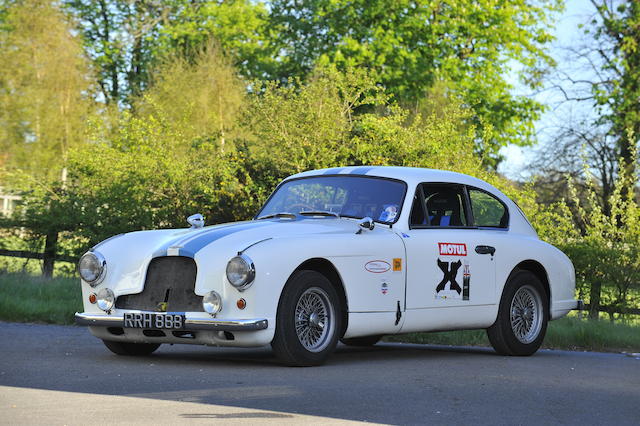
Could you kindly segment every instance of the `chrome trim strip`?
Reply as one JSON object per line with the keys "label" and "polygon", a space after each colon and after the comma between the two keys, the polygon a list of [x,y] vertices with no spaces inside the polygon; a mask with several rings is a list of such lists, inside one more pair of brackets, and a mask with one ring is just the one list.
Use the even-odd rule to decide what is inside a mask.
{"label": "chrome trim strip", "polygon": [[[186,318],[184,330],[205,330],[228,331],[253,331],[268,329],[268,319],[208,319]],[[117,327],[123,327],[124,316],[80,313],[75,313],[75,321],[77,325],[86,326]],[[157,314],[159,312],[147,312]]]}

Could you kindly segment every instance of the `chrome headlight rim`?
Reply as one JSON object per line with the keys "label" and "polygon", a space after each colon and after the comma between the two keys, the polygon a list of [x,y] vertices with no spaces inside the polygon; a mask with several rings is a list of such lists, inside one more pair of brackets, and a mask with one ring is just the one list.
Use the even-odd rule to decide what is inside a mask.
{"label": "chrome headlight rim", "polygon": [[[106,275],[107,269],[107,265],[106,260],[102,254],[96,251],[89,251],[83,255],[78,262],[77,269],[80,277],[92,287],[95,287],[101,283],[104,279]],[[95,279],[92,280],[85,277],[82,272],[81,265],[84,258],[89,256],[94,257],[96,262],[100,265],[100,271],[97,275]]]}
{"label": "chrome headlight rim", "polygon": [[103,310],[105,312],[110,312],[113,308],[115,304],[115,295],[113,291],[109,288],[106,287],[99,290],[96,295],[97,299],[96,303],[99,309]]}
{"label": "chrome headlight rim", "polygon": [[[241,292],[245,290],[250,287],[254,280],[256,275],[255,266],[251,258],[244,254],[240,254],[233,257],[227,264],[226,273],[227,281],[236,289]],[[240,262],[244,265],[245,269],[245,278],[238,280],[233,279],[230,275],[230,268],[233,262]]]}

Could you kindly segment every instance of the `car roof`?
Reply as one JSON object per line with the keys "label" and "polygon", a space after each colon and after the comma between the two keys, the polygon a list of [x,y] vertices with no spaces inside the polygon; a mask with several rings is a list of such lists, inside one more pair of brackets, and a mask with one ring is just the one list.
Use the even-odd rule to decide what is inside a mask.
{"label": "car roof", "polygon": [[460,183],[477,187],[499,194],[505,197],[501,192],[491,185],[481,180],[465,174],[445,170],[411,167],[389,166],[350,166],[346,167],[340,167],[312,170],[296,174],[287,178],[287,180],[305,177],[328,175],[352,175],[371,176],[389,178],[403,180],[409,184],[415,185],[422,182]]}

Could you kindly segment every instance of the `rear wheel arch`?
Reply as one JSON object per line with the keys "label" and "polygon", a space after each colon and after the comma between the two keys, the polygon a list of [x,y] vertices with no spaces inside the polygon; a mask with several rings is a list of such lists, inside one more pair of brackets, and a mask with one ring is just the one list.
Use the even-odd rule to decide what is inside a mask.
{"label": "rear wheel arch", "polygon": [[304,270],[310,270],[318,272],[325,276],[331,283],[339,297],[342,309],[342,329],[339,333],[339,337],[343,337],[348,325],[348,302],[342,279],[336,267],[328,260],[324,258],[311,258],[300,264],[291,274],[289,280],[296,272]]}
{"label": "rear wheel arch", "polygon": [[[550,307],[551,299],[551,292],[550,285],[547,272],[543,265],[537,261],[529,259],[521,262],[510,272],[509,278],[513,275],[520,270],[525,270],[530,272],[534,274],[541,282],[545,290],[548,301]],[[509,279],[506,281],[509,282]]]}
{"label": "rear wheel arch", "polygon": [[[547,273],[545,268],[536,260],[529,259],[520,262],[515,266],[513,268],[505,281],[497,300],[497,305],[498,307],[510,281],[519,271],[528,271],[534,274],[541,282],[545,291],[547,299],[549,310],[551,309],[551,291]],[[497,317],[498,313],[496,309],[494,321]]]}

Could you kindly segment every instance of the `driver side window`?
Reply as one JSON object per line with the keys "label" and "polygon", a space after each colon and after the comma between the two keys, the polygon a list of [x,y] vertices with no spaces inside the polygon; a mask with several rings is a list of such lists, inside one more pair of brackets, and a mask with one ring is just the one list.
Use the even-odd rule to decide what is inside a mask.
{"label": "driver side window", "polygon": [[410,224],[412,228],[431,227],[464,227],[468,226],[467,213],[464,190],[462,185],[452,184],[420,184],[417,189],[411,213]]}

